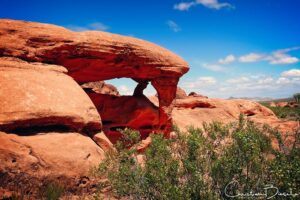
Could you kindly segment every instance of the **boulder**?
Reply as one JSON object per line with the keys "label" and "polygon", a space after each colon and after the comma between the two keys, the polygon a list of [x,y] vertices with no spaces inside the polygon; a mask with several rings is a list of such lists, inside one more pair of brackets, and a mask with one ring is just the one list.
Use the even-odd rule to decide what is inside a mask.
{"label": "boulder", "polygon": [[0,57],[0,100],[0,130],[11,131],[17,131],[26,128],[34,131],[38,128],[60,129],[62,128],[81,132],[90,133],[101,131],[101,119],[94,105],[87,95],[71,77],[65,74],[67,70],[61,66],[38,63],[30,63],[14,58],[10,58]]}
{"label": "boulder", "polygon": [[29,136],[23,136],[1,132],[0,133],[0,159],[1,163],[0,168],[1,173],[6,172],[15,174],[24,173],[34,177],[62,176],[67,177],[75,177],[86,176],[91,168],[98,165],[104,157],[104,151],[90,138],[79,133],[73,132],[58,133],[56,132],[45,132]]}
{"label": "boulder", "polygon": [[114,151],[115,150],[112,143],[111,142],[103,132],[99,132],[101,133],[98,133],[93,136],[93,140],[95,141],[98,146],[99,146],[106,152]]}
{"label": "boulder", "polygon": [[14,199],[10,194],[17,194],[21,196],[25,194],[30,194],[30,199],[41,199],[41,192],[48,188],[49,184],[62,185],[65,191],[70,191],[74,194],[82,194],[83,189],[87,193],[92,193],[95,187],[95,181],[89,178],[91,170],[99,165],[104,159],[105,153],[91,138],[75,132],[41,132],[37,134],[29,136],[23,136],[2,132],[0,132],[0,182],[0,199],[4,195],[9,199]]}

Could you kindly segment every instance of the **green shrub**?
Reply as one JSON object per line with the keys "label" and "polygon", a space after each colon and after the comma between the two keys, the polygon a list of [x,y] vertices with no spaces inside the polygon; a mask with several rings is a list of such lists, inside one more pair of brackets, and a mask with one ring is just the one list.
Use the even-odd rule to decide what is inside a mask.
{"label": "green shrub", "polygon": [[293,95],[295,101],[299,104],[300,102],[300,93],[297,93]]}
{"label": "green shrub", "polygon": [[[112,193],[119,198],[124,197],[130,199],[173,199],[177,200],[186,199],[226,199],[227,194],[235,195],[238,190],[241,193],[246,193],[250,191],[257,192],[261,192],[266,184],[272,183],[282,192],[287,192],[291,189],[294,191],[300,191],[300,173],[300,151],[295,144],[288,154],[281,150],[274,150],[271,145],[271,137],[283,144],[283,140],[278,132],[268,127],[260,128],[251,121],[246,121],[242,115],[237,123],[227,125],[217,122],[203,125],[203,129],[189,127],[187,132],[182,132],[175,126],[173,127],[177,134],[176,139],[165,139],[161,134],[151,135],[152,142],[143,155],[144,159],[142,164],[138,163],[138,153],[134,148],[139,139],[138,132],[127,129],[123,131],[124,137],[117,144],[118,152],[111,152],[97,170],[96,175],[103,177],[108,178],[108,184],[112,189]],[[233,180],[239,185],[231,185],[226,193],[227,188]]]}
{"label": "green shrub", "polygon": [[269,104],[262,104],[272,110],[277,117],[282,119],[295,120],[300,120],[300,108],[298,107],[293,108],[287,107],[270,107]]}
{"label": "green shrub", "polygon": [[47,185],[44,191],[44,198],[47,200],[58,200],[62,195],[64,191],[64,188],[60,185],[55,183],[51,183]]}

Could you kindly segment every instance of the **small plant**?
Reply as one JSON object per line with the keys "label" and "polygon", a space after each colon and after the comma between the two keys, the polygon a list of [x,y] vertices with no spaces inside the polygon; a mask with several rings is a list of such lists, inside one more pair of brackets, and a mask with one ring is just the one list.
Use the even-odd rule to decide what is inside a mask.
{"label": "small plant", "polygon": [[64,192],[64,188],[60,185],[55,183],[51,183],[49,184],[44,188],[43,195],[46,200],[57,200],[61,197]]}
{"label": "small plant", "polygon": [[298,107],[290,108],[292,107],[272,107],[268,104],[261,104],[267,107],[272,110],[277,117],[282,119],[295,120],[300,120],[300,108]]}

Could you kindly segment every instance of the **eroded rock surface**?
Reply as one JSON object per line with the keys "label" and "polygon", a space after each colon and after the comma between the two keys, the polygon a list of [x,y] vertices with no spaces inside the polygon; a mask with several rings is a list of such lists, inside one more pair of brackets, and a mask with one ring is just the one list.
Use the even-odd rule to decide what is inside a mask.
{"label": "eroded rock surface", "polygon": [[[31,185],[37,185],[42,180],[46,182],[54,177],[63,178],[64,181],[81,179],[82,175],[86,179],[91,167],[98,165],[104,159],[104,152],[114,150],[111,141],[116,141],[120,135],[117,129],[127,127],[140,130],[144,139],[153,131],[169,133],[171,128],[171,117],[172,103],[176,95],[177,84],[180,77],[189,70],[187,63],[171,52],[154,44],[141,40],[109,33],[92,31],[77,33],[55,25],[0,19],[0,132],[0,177],[0,189],[15,190],[10,188],[18,186],[21,181],[23,189]],[[105,84],[104,80],[115,78],[130,78],[137,82],[137,86],[132,96],[121,97],[114,86]],[[155,106],[144,96],[143,91],[150,82],[158,92],[159,106]],[[104,115],[102,121],[99,114]],[[73,181],[70,185],[78,184]]]}
{"label": "eroded rock surface", "polygon": [[[174,123],[181,129],[185,129],[190,126],[202,128],[204,122],[209,123],[215,121],[222,122],[226,124],[232,122],[236,122],[239,118],[240,114],[242,114],[247,118],[253,121],[258,124],[267,124],[274,128],[276,128],[283,133],[290,133],[296,130],[299,126],[298,122],[294,121],[288,121],[279,119],[271,110],[264,106],[259,103],[253,101],[241,99],[231,99],[229,100],[212,98],[208,98],[204,96],[198,97],[190,96],[184,99],[177,99],[174,105],[174,108],[172,112],[172,118]],[[158,101],[156,97],[153,96],[148,98],[156,105],[158,105]]]}
{"label": "eroded rock surface", "polygon": [[81,194],[83,190],[86,193],[92,192],[95,185],[90,178],[90,171],[93,167],[97,167],[100,162],[104,160],[105,153],[90,137],[74,132],[40,132],[39,134],[28,136],[22,136],[5,132],[0,132],[0,199],[1,197],[1,191],[6,191],[8,198],[15,194],[21,195],[30,194],[30,199],[42,199],[40,193],[52,183],[63,185],[65,192],[70,192],[74,194]]}
{"label": "eroded rock surface", "polygon": [[86,94],[72,78],[65,74],[67,70],[61,66],[38,63],[30,63],[14,58],[10,58],[0,57],[0,130],[12,131],[24,128],[28,128],[52,126],[52,128],[59,127],[64,127],[71,130],[88,133],[99,132],[101,129],[101,119],[95,107],[92,102]]}
{"label": "eroded rock surface", "polygon": [[167,133],[171,130],[171,119],[172,103],[176,95],[176,91],[178,80],[182,75],[188,71],[188,64],[178,56],[169,51],[154,44],[141,40],[109,33],[93,31],[83,32],[73,32],[64,28],[53,25],[2,19],[0,22],[0,56],[15,57],[27,61],[34,62],[49,63],[63,66],[68,70],[68,74],[72,77],[79,83],[83,83],[124,77],[131,78],[140,83],[150,82],[158,92],[159,104],[159,119],[160,127]]}
{"label": "eroded rock surface", "polygon": [[94,93],[90,93],[89,95],[99,112],[101,116],[103,125],[103,130],[108,138],[114,143],[118,139],[122,136],[118,129],[123,129],[127,127],[133,129],[139,130],[141,134],[142,138],[146,138],[150,132],[155,131],[161,130],[159,119],[159,112],[158,108],[154,104],[149,101],[147,97],[143,96],[138,97],[126,96],[117,96],[101,94]]}
{"label": "eroded rock surface", "polygon": [[89,170],[93,167],[98,165],[104,157],[104,151],[90,138],[79,133],[72,132],[60,133],[52,132],[29,136],[22,136],[0,132],[0,139],[1,143],[0,148],[0,161],[1,159],[0,171],[15,172],[24,172],[36,177],[40,177],[53,175],[58,176],[66,176],[70,177],[75,176],[81,176],[88,175]]}

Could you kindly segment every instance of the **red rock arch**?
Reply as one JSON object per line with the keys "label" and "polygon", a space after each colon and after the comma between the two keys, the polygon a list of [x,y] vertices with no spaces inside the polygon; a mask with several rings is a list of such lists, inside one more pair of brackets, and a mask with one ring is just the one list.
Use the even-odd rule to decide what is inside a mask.
{"label": "red rock arch", "polygon": [[28,62],[36,62],[59,65],[63,66],[68,70],[67,74],[80,84],[93,81],[105,80],[124,77],[134,79],[139,83],[136,92],[137,97],[142,90],[145,83],[150,82],[157,91],[159,100],[159,124],[157,128],[162,131],[169,132],[171,125],[170,120],[171,104],[175,97],[177,84],[180,77],[187,72],[189,68],[187,63],[182,59],[168,50],[148,42],[130,37],[123,36],[109,33],[92,31],[84,32],[73,32],[64,28],[53,25],[11,20],[0,20],[0,57],[13,57],[21,59]]}

